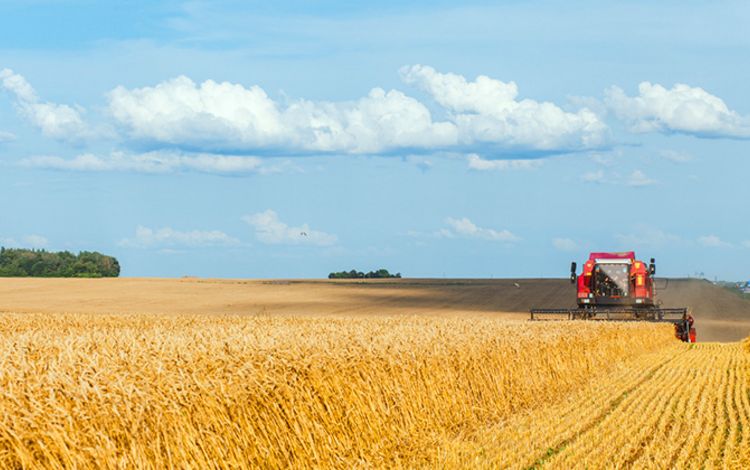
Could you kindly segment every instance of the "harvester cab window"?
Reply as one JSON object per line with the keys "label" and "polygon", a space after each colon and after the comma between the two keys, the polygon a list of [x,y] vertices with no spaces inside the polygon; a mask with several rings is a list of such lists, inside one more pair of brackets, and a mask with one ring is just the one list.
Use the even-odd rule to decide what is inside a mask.
{"label": "harvester cab window", "polygon": [[629,272],[629,266],[626,264],[598,264],[595,268],[594,283],[595,281],[594,289],[595,295],[600,297],[604,296],[609,297],[627,297],[629,294],[629,283],[630,279]]}

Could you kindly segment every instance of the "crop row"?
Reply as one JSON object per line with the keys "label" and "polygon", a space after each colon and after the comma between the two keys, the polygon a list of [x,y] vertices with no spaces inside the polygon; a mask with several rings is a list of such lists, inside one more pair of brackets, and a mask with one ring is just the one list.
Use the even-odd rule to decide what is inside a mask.
{"label": "crop row", "polygon": [[750,355],[738,344],[709,344],[688,345],[678,344],[624,363],[609,375],[559,402],[488,428],[470,437],[445,442],[441,464],[449,466],[504,467],[528,468],[534,466],[556,468],[701,468],[705,467],[750,468],[750,403],[748,399],[748,373],[750,369]]}

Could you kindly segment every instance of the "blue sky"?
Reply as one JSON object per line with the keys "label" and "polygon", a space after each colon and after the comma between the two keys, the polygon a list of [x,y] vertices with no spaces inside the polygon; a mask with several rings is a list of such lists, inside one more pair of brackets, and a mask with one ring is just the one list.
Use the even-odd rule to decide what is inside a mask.
{"label": "blue sky", "polygon": [[43,1],[0,2],[0,245],[100,251],[118,256],[126,276],[322,277],[332,270],[386,268],[415,277],[565,276],[569,261],[584,259],[589,251],[635,249],[641,258],[657,257],[661,274],[743,279],[750,277],[750,225],[747,221],[750,131],[748,6],[746,2],[494,2],[307,2],[71,2]]}

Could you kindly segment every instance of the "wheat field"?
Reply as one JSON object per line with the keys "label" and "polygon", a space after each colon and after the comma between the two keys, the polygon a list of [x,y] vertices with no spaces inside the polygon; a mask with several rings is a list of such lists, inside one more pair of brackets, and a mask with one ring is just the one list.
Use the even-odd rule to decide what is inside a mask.
{"label": "wheat field", "polygon": [[623,363],[604,379],[595,381],[565,402],[539,408],[530,413],[515,416],[499,425],[489,427],[469,438],[454,439],[444,445],[443,465],[450,467],[503,468],[750,468],[750,410],[748,374],[750,367],[750,355],[739,344],[699,343],[694,345],[676,344]]}
{"label": "wheat field", "polygon": [[[535,461],[549,446],[555,447],[572,432],[588,432],[585,421],[576,419],[576,404],[554,420],[535,421],[512,430],[501,425],[546,410],[549,404],[562,403],[599,378],[617,394],[639,382],[654,366],[640,362],[647,354],[687,356],[666,325],[569,323],[533,323],[486,318],[294,316],[188,315],[16,314],[0,314],[0,467],[5,468],[243,468],[317,468],[461,466]],[[612,396],[596,393],[597,399],[582,402],[580,416],[595,419]],[[575,463],[592,455],[583,447],[575,454],[575,443],[596,442],[579,439],[551,457]],[[726,365],[740,367],[736,347]],[[623,374],[625,383],[610,384],[611,373]],[[727,417],[727,427],[747,415],[736,413]],[[492,432],[492,453],[482,448]],[[659,378],[671,369],[665,367],[654,372]],[[708,420],[704,408],[691,411]],[[655,427],[669,434],[657,417]],[[660,407],[658,399],[641,405]],[[716,449],[712,439],[706,449]]]}

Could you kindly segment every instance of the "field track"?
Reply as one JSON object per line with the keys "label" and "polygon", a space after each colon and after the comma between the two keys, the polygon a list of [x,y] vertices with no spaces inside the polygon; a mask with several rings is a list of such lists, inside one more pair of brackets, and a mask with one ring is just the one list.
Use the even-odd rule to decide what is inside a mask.
{"label": "field track", "polygon": [[[354,315],[487,315],[518,319],[526,318],[529,307],[574,307],[574,289],[566,279],[413,279],[356,281],[298,280],[258,280],[162,279],[129,278],[113,279],[32,279],[0,278],[0,312],[68,313],[157,313],[233,314]],[[750,335],[750,301],[705,281],[658,279],[657,296],[666,306],[691,308],[697,321],[699,341],[737,341]]]}
{"label": "field track", "polygon": [[495,468],[624,468],[750,468],[750,403],[748,399],[748,373],[750,369],[750,354],[739,344],[707,344],[678,345],[639,357],[559,404],[514,417],[502,424],[485,430],[472,439],[457,440],[445,446],[443,463],[450,467],[463,466]]}

